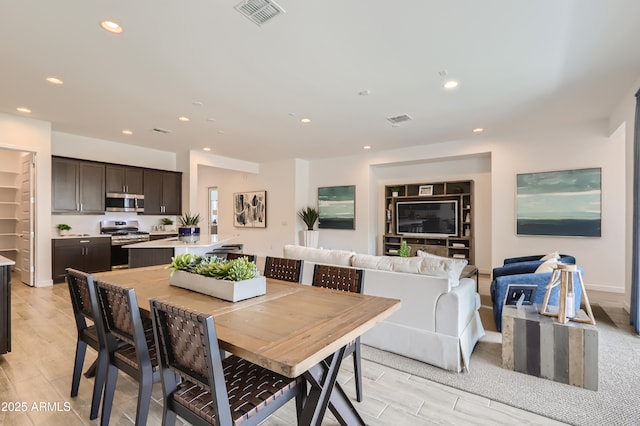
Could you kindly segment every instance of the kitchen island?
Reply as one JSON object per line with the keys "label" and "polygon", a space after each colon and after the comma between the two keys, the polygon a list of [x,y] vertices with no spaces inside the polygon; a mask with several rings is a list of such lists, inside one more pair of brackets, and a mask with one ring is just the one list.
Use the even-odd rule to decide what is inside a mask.
{"label": "kitchen island", "polygon": [[234,235],[216,235],[202,234],[199,241],[193,242],[187,242],[179,241],[178,237],[166,238],[131,244],[122,247],[129,250],[129,268],[134,268],[164,264],[170,263],[172,257],[185,253],[191,253],[203,255],[237,237]]}

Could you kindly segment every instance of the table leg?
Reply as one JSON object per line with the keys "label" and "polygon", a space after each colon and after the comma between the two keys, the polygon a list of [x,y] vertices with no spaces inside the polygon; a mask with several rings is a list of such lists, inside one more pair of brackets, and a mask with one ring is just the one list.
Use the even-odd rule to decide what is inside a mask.
{"label": "table leg", "polygon": [[344,354],[345,346],[334,354],[315,366],[305,373],[305,377],[310,384],[311,388],[305,402],[301,418],[299,424],[319,426],[322,422],[327,406],[342,425],[365,425],[365,423],[351,402],[342,388],[336,380]]}

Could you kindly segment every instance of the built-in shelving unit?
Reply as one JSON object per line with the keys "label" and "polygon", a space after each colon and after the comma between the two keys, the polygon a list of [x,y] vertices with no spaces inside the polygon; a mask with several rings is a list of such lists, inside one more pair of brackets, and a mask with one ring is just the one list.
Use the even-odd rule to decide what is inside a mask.
{"label": "built-in shelving unit", "polygon": [[0,171],[0,255],[10,259],[16,261],[18,249],[18,233],[19,219],[18,215],[19,211],[18,194],[19,188],[17,184],[19,174],[17,172],[5,171]]}
{"label": "built-in shelving unit", "polygon": [[[406,241],[411,247],[413,256],[417,250],[423,250],[441,256],[467,259],[469,264],[473,264],[475,259],[474,250],[474,235],[473,216],[474,202],[473,197],[474,181],[461,181],[433,182],[390,185],[385,186],[384,208],[385,214],[385,232],[382,245],[384,255],[397,255],[402,242]],[[396,204],[401,201],[420,201],[423,200],[431,201],[442,200],[457,200],[458,220],[455,236],[420,236],[398,233],[396,226]]]}

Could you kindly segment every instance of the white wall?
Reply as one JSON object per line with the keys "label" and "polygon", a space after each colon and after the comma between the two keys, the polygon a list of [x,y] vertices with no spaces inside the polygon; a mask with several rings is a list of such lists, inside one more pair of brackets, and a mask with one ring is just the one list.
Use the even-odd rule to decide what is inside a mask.
{"label": "white wall", "polygon": [[52,284],[51,275],[51,247],[50,240],[52,232],[50,223],[51,199],[51,186],[50,182],[51,170],[51,123],[0,113],[0,147],[11,149],[34,152],[36,165],[35,212],[35,285],[39,287]]}
{"label": "white wall", "polygon": [[[208,188],[214,186],[218,187],[219,213],[218,234],[223,235],[237,235],[233,242],[244,243],[244,252],[252,254],[278,256],[282,256],[283,245],[293,243],[296,239],[296,204],[294,195],[296,191],[296,160],[291,159],[260,164],[260,173],[252,173],[200,165],[197,169],[197,212],[207,217],[208,213]],[[249,192],[266,190],[267,217],[266,228],[237,228],[233,226],[233,194],[239,192]]]}

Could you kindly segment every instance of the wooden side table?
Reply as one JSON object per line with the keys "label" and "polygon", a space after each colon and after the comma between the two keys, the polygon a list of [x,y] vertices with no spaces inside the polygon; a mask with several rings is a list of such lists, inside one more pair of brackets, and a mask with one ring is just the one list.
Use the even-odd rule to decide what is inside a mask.
{"label": "wooden side table", "polygon": [[[576,322],[560,323],[550,316],[539,315],[539,305],[532,305],[517,309],[512,306],[504,306],[502,314],[502,364],[504,368],[596,391],[598,387],[598,331],[594,325]],[[579,310],[576,316],[589,318],[583,310]]]}

